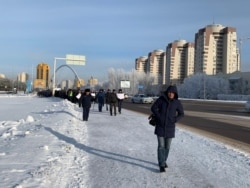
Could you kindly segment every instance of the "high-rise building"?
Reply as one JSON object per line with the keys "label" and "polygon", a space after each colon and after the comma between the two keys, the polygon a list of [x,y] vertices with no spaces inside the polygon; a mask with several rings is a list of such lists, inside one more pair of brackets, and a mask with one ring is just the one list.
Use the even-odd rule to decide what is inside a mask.
{"label": "high-rise building", "polygon": [[88,81],[88,86],[92,86],[90,87],[97,85],[98,83],[98,79],[91,77]]}
{"label": "high-rise building", "polygon": [[193,74],[194,74],[194,43],[187,42],[186,40],[177,40],[173,42],[168,44],[166,48],[166,73],[165,71],[166,77],[166,84],[179,84],[183,82],[184,78],[185,78]]}
{"label": "high-rise building", "polygon": [[166,67],[165,58],[165,54],[164,50],[158,49],[159,50],[154,50],[154,51],[149,53],[148,55],[147,66],[147,73],[150,73],[150,76],[153,76],[154,80],[152,85],[165,84],[165,75]]}
{"label": "high-rise building", "polygon": [[146,73],[147,71],[147,63],[148,57],[146,56],[140,56],[142,57],[136,58],[135,63],[135,70],[138,72],[142,72]]}
{"label": "high-rise building", "polygon": [[23,72],[19,74],[18,73],[17,80],[19,82],[26,83],[26,82],[29,78],[28,74],[24,72]]}
{"label": "high-rise building", "polygon": [[219,24],[211,24],[213,25],[208,25],[204,28],[200,29],[195,35],[195,73],[201,72],[210,75],[214,75],[218,73],[222,73],[227,74],[235,72],[240,70],[240,66],[239,57],[237,46],[237,41],[236,28],[230,27],[225,27]]}
{"label": "high-rise building", "polygon": [[4,74],[0,74],[0,78],[5,78],[5,75]]}
{"label": "high-rise building", "polygon": [[76,77],[74,81],[74,85],[76,88],[80,88],[85,85],[85,81],[83,79],[79,79],[79,81]]}
{"label": "high-rise building", "polygon": [[65,80],[61,82],[61,89],[65,90],[66,91],[69,89],[73,88],[74,84],[71,80]]}
{"label": "high-rise building", "polygon": [[48,64],[44,63],[41,63],[37,65],[37,72],[36,79],[41,80],[43,80],[45,83],[45,87],[48,88],[49,88],[50,80],[50,68]]}

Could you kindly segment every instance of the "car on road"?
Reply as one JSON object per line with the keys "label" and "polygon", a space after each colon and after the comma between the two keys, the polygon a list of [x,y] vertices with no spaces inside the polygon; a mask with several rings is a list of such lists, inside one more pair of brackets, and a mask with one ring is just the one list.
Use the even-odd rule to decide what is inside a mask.
{"label": "car on road", "polygon": [[250,101],[247,101],[245,104],[245,108],[247,112],[250,112]]}
{"label": "car on road", "polygon": [[124,99],[128,99],[128,97],[129,99],[128,94],[124,94]]}
{"label": "car on road", "polygon": [[155,100],[151,97],[149,97],[144,94],[138,94],[134,95],[131,99],[131,102],[134,103],[139,103],[144,104],[145,103],[152,104],[154,101]]}

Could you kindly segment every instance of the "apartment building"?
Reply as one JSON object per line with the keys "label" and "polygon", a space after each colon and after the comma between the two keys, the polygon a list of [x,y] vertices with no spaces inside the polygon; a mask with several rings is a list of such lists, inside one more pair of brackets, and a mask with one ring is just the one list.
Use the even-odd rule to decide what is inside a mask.
{"label": "apartment building", "polygon": [[166,81],[165,75],[166,77],[165,71],[166,73],[165,53],[164,50],[158,49],[159,50],[155,50],[149,53],[148,56],[147,64],[146,73],[150,73],[150,77],[151,76],[154,78],[153,85],[164,84],[165,84],[165,79]]}
{"label": "apartment building", "polygon": [[74,87],[74,83],[70,80],[63,80],[61,83],[60,88],[64,90],[72,89]]}
{"label": "apartment building", "polygon": [[135,70],[138,72],[142,72],[146,73],[147,71],[147,63],[148,57],[146,56],[140,56],[142,57],[136,58],[135,63]]}
{"label": "apartment building", "polygon": [[195,73],[199,72],[204,73],[208,75],[214,75],[220,73],[229,74],[240,70],[239,54],[237,47],[237,41],[236,28],[230,27],[225,27],[219,24],[211,24],[213,25],[208,25],[204,28],[200,29],[195,35]]}
{"label": "apartment building", "polygon": [[88,86],[92,87],[98,84],[98,79],[91,77],[88,81]]}
{"label": "apartment building", "polygon": [[5,78],[7,77],[3,74],[0,74],[0,78]]}
{"label": "apartment building", "polygon": [[26,82],[29,78],[28,74],[24,72],[23,72],[19,74],[18,74],[17,78],[18,82],[26,83]]}
{"label": "apartment building", "polygon": [[208,75],[215,75],[221,73],[226,74],[230,74],[240,70],[240,57],[239,50],[237,47],[237,37],[236,28],[230,27],[225,27],[219,24],[212,24],[198,30],[198,31],[195,35],[195,42],[188,42],[184,40],[177,40],[167,45],[165,54],[162,50],[156,50],[148,54],[148,56],[143,56],[136,59],[135,65],[135,69],[140,72],[150,73],[155,79],[154,84],[181,84],[185,78],[197,73],[204,73]]}
{"label": "apartment building", "polygon": [[166,48],[166,70],[165,74],[166,80],[166,84],[179,84],[183,82],[184,78],[194,74],[194,43],[187,42],[186,40],[176,40],[173,42],[168,44]]}
{"label": "apartment building", "polygon": [[[40,85],[39,86],[38,88],[43,89],[49,88],[50,80],[50,68],[48,64],[44,63],[41,63],[37,65],[37,70],[36,79],[39,80]],[[36,86],[34,83],[34,87],[36,88]],[[40,83],[45,82],[42,84]]]}
{"label": "apartment building", "polygon": [[158,49],[159,50],[155,50],[149,53],[148,52],[148,56],[142,56],[138,58],[136,58],[135,63],[135,70],[138,72],[143,72],[147,74],[148,73],[154,78],[153,85],[164,84],[165,84],[166,68],[165,58],[165,54],[164,50]]}
{"label": "apartment building", "polygon": [[77,88],[82,88],[80,87],[85,85],[85,83],[84,79],[80,79],[78,80],[77,76],[74,80],[74,86]]}

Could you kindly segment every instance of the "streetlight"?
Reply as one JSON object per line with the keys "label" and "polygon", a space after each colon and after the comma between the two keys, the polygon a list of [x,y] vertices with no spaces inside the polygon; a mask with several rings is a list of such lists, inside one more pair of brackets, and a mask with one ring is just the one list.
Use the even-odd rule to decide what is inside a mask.
{"label": "streetlight", "polygon": [[54,59],[54,63],[53,78],[52,93],[53,97],[55,93],[55,89],[56,83],[55,85],[56,75],[56,60],[64,60],[67,58],[61,58],[55,57]]}
{"label": "streetlight", "polygon": [[[242,63],[242,44],[244,40],[249,40],[250,39],[250,37],[245,37],[245,38],[239,38],[239,47],[241,48],[239,50],[240,50],[240,65],[239,64],[237,68],[240,70],[240,67]],[[239,68],[238,68],[239,67]]]}

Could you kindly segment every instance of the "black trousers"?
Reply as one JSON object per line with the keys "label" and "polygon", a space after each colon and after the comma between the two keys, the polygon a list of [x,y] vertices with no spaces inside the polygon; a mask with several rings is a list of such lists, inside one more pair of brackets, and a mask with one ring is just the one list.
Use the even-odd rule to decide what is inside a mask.
{"label": "black trousers", "polygon": [[114,108],[114,115],[116,115],[116,103],[110,103],[110,115],[112,115],[113,114],[113,110]]}
{"label": "black trousers", "polygon": [[83,121],[88,121],[90,108],[88,107],[83,107]]}
{"label": "black trousers", "polygon": [[121,113],[122,102],[124,102],[122,100],[118,100],[118,112]]}

